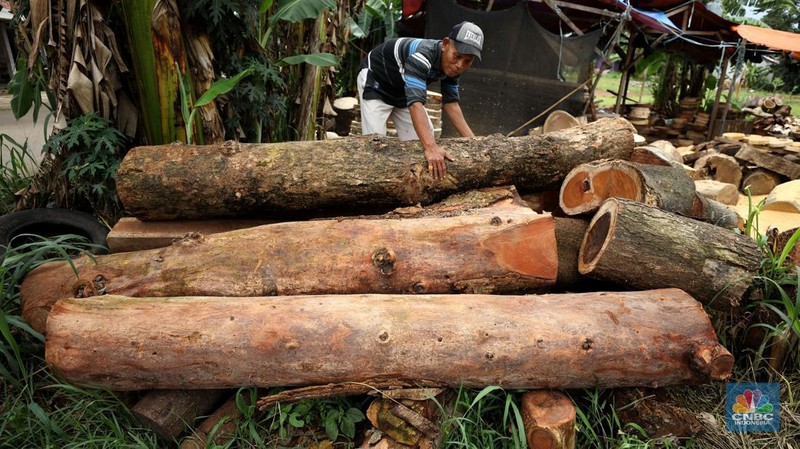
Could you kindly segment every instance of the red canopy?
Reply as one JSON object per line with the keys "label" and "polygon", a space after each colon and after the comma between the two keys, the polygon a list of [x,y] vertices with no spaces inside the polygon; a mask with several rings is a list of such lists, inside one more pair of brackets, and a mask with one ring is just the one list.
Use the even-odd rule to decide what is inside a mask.
{"label": "red canopy", "polygon": [[748,41],[765,46],[770,48],[792,52],[800,52],[800,34],[764,28],[742,24],[732,27],[740,36]]}

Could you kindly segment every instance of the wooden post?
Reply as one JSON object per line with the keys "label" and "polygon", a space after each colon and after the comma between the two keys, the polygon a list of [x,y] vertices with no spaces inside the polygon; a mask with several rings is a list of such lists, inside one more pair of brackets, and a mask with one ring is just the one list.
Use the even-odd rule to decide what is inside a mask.
{"label": "wooden post", "polygon": [[614,113],[621,114],[621,110],[628,92],[629,72],[634,53],[635,53],[635,47],[633,41],[638,32],[635,28],[629,27],[629,32],[628,47],[626,51],[624,65],[623,63],[619,87],[614,110]]}
{"label": "wooden post", "polygon": [[719,107],[719,103],[729,62],[730,57],[725,54],[726,50],[727,49],[723,48],[723,60],[718,81],[717,86],[714,104],[713,103],[708,129],[707,140],[710,141],[714,137],[717,118],[717,114]]}

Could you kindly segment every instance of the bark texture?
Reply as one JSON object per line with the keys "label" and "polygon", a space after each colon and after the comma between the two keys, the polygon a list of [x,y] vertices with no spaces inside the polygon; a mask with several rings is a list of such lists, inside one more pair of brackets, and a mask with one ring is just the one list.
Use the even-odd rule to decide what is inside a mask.
{"label": "bark texture", "polygon": [[633,201],[609,198],[592,219],[581,247],[579,257],[579,271],[589,276],[615,282],[637,289],[676,287],[682,289],[707,306],[721,310],[729,310],[739,306],[760,264],[761,254],[757,245],[751,238],[716,226],[674,214]]}
{"label": "bark texture", "polygon": [[626,386],[657,386],[699,383],[729,378],[734,358],[720,345],[702,305],[679,289],[668,289],[638,292],[510,296],[484,295],[334,295],[246,298],[214,297],[140,298],[114,297],[60,300],[52,309],[47,324],[46,361],[69,381],[81,385],[101,385],[114,390],[167,389],[190,385],[194,388],[217,388],[310,385],[348,381],[369,383],[371,379],[392,378],[422,379],[457,387],[500,385],[506,388],[606,388]]}
{"label": "bark texture", "polygon": [[582,164],[570,172],[562,185],[560,193],[560,206],[569,216],[594,211],[608,198],[622,198],[634,200],[655,207],[677,213],[686,214],[690,211],[694,200],[695,188],[694,182],[684,171],[682,167],[653,165],[617,160],[608,160]]}
{"label": "bark texture", "polygon": [[126,211],[143,220],[286,214],[290,212],[327,210],[342,216],[342,210],[378,211],[384,212],[396,206],[432,203],[454,192],[480,187],[514,184],[521,190],[537,190],[556,187],[573,167],[585,162],[603,158],[628,159],[633,148],[633,130],[625,119],[602,119],[587,125],[537,136],[506,138],[497,135],[479,138],[448,139],[441,142],[455,160],[448,163],[448,178],[437,182],[429,176],[421,145],[417,142],[400,142],[395,139],[368,137],[266,144],[239,144],[231,142],[220,145],[199,146],[169,145],[133,148],[125,157],[117,173],[117,189]]}
{"label": "bark texture", "polygon": [[252,296],[365,293],[520,293],[536,291],[556,284],[558,261],[553,218],[514,204],[509,200],[489,208],[475,210],[449,217],[386,219],[350,219],[279,223],[207,236],[191,235],[166,248],[82,258],[73,261],[77,274],[68,262],[56,262],[40,266],[26,277],[21,288],[21,306],[23,315],[36,330],[43,331],[49,308],[57,299],[112,294],[131,296]]}
{"label": "bark texture", "polygon": [[524,424],[528,447],[532,449],[574,449],[576,445],[576,433],[575,429],[576,417],[575,407],[570,399],[562,392],[554,390],[534,390],[522,394],[521,411]]}
{"label": "bark texture", "polygon": [[741,149],[736,153],[735,157],[773,172],[787,177],[791,180],[796,179],[800,179],[800,164],[790,161],[785,158],[768,153],[763,153],[746,144],[742,144]]}
{"label": "bark texture", "polygon": [[153,391],[149,392],[131,408],[132,414],[145,426],[153,430],[164,440],[171,441],[180,436],[187,427],[199,416],[211,412],[224,396],[226,390],[171,390],[169,391]]}

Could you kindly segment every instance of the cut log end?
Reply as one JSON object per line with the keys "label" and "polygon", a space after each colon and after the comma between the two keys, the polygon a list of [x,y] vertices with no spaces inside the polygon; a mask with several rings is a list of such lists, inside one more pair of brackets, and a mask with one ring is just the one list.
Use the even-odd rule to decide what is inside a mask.
{"label": "cut log end", "polygon": [[595,210],[608,198],[624,198],[639,201],[644,201],[643,193],[644,189],[639,174],[628,165],[616,164],[585,164],[568,174],[562,186],[560,194],[560,205],[564,212],[571,216]]}
{"label": "cut log end", "polygon": [[608,238],[613,232],[618,204],[616,201],[606,201],[600,208],[590,223],[584,238],[579,254],[578,269],[581,274],[586,274],[592,272],[597,262],[605,251],[608,245]]}
{"label": "cut log end", "polygon": [[704,346],[695,348],[692,361],[698,371],[707,375],[710,380],[724,381],[730,378],[734,363],[734,359],[731,353],[725,348],[717,343],[710,346]]}

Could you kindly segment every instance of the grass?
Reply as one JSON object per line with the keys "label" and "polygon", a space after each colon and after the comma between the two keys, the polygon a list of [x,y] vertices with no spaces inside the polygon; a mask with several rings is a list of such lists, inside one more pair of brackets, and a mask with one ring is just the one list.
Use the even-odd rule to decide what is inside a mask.
{"label": "grass", "polygon": [[[621,74],[618,72],[607,72],[601,78],[595,92],[595,100],[599,102],[599,107],[604,108],[613,107],[616,102],[616,96],[608,91],[618,92]],[[651,104],[653,100],[650,83],[645,81],[640,80],[633,78],[630,82],[627,96],[630,100],[626,101],[626,104],[638,103]],[[754,96],[761,98],[776,94],[771,92],[742,88],[734,91],[734,102],[737,104],[743,104],[749,97]],[[800,95],[791,95],[783,93],[776,93],[784,99],[785,104],[791,106],[792,115],[796,117],[800,117]],[[727,96],[727,89],[722,93]]]}

